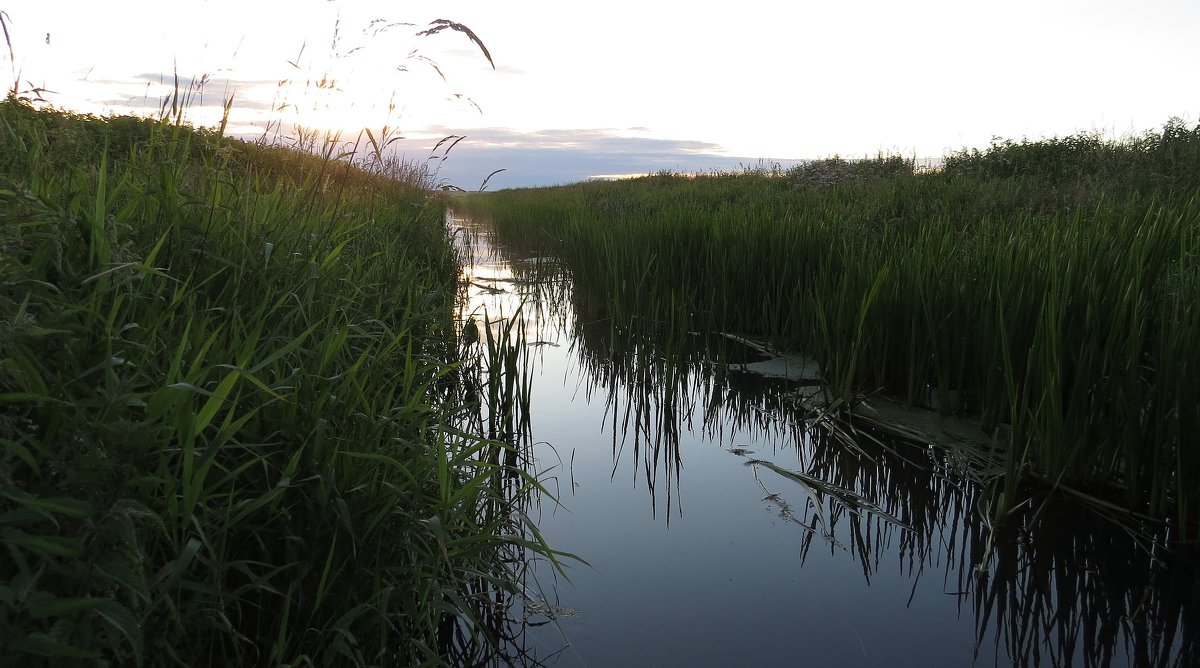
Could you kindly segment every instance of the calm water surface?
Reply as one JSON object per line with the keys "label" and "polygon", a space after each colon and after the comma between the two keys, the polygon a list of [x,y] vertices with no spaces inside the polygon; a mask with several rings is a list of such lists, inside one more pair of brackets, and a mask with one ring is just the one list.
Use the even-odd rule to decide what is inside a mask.
{"label": "calm water surface", "polygon": [[[806,390],[804,385],[737,371],[756,354],[731,343],[720,361],[706,358],[696,332],[664,350],[622,342],[619,327],[577,315],[590,310],[571,294],[573,280],[549,258],[496,250],[485,227],[452,214],[464,251],[473,254],[463,315],[499,321],[520,312],[531,362],[531,397],[525,445],[530,467],[557,499],[539,498],[529,513],[550,545],[586,559],[587,565],[568,560],[567,581],[545,562],[528,563],[527,596],[515,604],[517,662],[567,666],[903,666],[1111,665],[1188,666],[1198,659],[1195,566],[1148,543],[1139,545],[1111,521],[1075,505],[1030,503],[994,537],[982,511],[986,497],[955,473],[954,462],[933,448],[848,437],[810,423],[787,397]],[[689,363],[667,363],[682,355]]]}

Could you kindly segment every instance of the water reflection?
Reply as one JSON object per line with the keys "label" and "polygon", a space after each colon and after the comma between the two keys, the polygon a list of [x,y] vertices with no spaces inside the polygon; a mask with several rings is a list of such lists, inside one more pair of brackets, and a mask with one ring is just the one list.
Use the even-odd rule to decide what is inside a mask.
{"label": "water reflection", "polygon": [[[1197,629],[1200,595],[1194,556],[1169,551],[1164,533],[1153,525],[1125,526],[1095,505],[1034,489],[999,525],[992,526],[991,493],[962,474],[961,467],[936,448],[892,440],[868,431],[856,431],[816,417],[795,400],[807,387],[733,371],[729,363],[751,359],[755,353],[725,338],[647,323],[616,325],[602,302],[558,263],[510,244],[475,244],[501,272],[488,274],[499,281],[466,300],[468,310],[505,293],[510,313],[518,313],[542,369],[560,363],[571,403],[599,407],[600,419],[577,427],[602,432],[609,441],[608,479],[632,482],[621,494],[640,495],[666,531],[691,515],[681,490],[688,486],[689,463],[709,455],[694,442],[725,450],[732,464],[721,469],[723,479],[740,476],[753,487],[774,518],[772,532],[797,532],[800,570],[827,568],[830,560],[853,563],[863,585],[899,578],[909,590],[903,608],[931,599],[968,620],[973,635],[969,655],[941,655],[919,638],[885,640],[903,654],[899,664],[928,665],[949,656],[958,664],[1187,666],[1200,665]],[[628,642],[602,621],[587,620],[588,608],[603,609],[606,602],[572,597],[572,588],[551,582],[527,598],[526,622],[596,635],[571,647],[547,645],[538,658],[565,663],[596,661],[596,656],[621,656],[610,644]],[[863,654],[823,655],[827,663],[865,663],[873,642],[884,647],[885,639],[859,638]],[[577,486],[572,454],[568,483],[557,488],[563,497],[572,497]],[[583,610],[582,622],[564,621],[564,600]],[[607,582],[608,587],[630,586],[624,574]],[[548,524],[568,528],[572,523],[552,514]],[[685,664],[688,645],[671,650]],[[794,619],[764,619],[786,629]],[[520,426],[537,439],[539,424]],[[531,402],[552,402],[563,398],[538,395]],[[784,571],[773,576],[782,583],[796,573]],[[779,651],[760,645],[762,656]],[[693,658],[716,660],[711,652]],[[653,642],[673,642],[660,634]]]}

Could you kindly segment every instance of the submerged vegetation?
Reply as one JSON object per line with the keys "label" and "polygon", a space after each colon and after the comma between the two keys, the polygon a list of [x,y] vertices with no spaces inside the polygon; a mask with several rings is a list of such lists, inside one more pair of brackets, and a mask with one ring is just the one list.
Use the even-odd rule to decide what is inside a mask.
{"label": "submerged vegetation", "polygon": [[516,467],[511,444],[485,437],[483,424],[510,421],[470,394],[477,372],[511,389],[516,352],[495,341],[485,351],[463,346],[455,330],[456,259],[438,202],[423,184],[374,174],[337,159],[240,142],[175,123],[129,118],[102,119],[41,111],[12,99],[0,104],[0,446],[0,656],[26,664],[400,665],[477,662],[499,645],[523,550],[548,551],[519,509],[535,481]]}
{"label": "submerged vegetation", "polygon": [[1200,524],[1200,395],[1194,372],[1200,365],[1200,160],[1200,131],[1173,119],[1162,130],[1111,142],[1088,134],[1041,141],[997,142],[987,150],[948,155],[941,170],[918,172],[909,161],[889,156],[863,161],[823,160],[782,171],[691,176],[663,174],[620,182],[591,182],[556,188],[506,191],[468,198],[464,205],[489,216],[502,239],[539,246],[563,259],[590,319],[607,321],[614,332],[705,331],[762,337],[818,360],[827,403],[852,419],[857,401],[879,392],[975,418],[998,452],[1004,474],[996,477],[995,519],[1003,519],[1019,502],[1019,487],[1031,479],[1134,515],[1167,521],[1174,541],[1194,544]]}

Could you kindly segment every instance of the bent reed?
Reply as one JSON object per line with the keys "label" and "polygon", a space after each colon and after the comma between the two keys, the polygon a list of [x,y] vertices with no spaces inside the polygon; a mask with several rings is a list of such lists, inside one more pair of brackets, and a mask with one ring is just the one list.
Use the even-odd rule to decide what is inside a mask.
{"label": "bent reed", "polygon": [[1003,471],[980,472],[997,485],[996,520],[1019,502],[1019,487],[1030,480],[1170,525],[1173,540],[1195,544],[1200,526],[1200,385],[1194,376],[1200,362],[1200,129],[1172,119],[1161,130],[1109,141],[1094,133],[1037,141],[997,141],[986,151],[965,151],[947,156],[941,169],[917,171],[912,161],[890,155],[861,161],[821,160],[791,168],[696,175],[659,174],[635,179],[471,195],[463,205],[492,220],[499,236],[558,255],[569,266],[578,299],[619,330],[671,327],[764,337],[819,360],[828,403],[843,408],[851,420],[856,400],[880,391],[900,395],[911,403],[974,416],[1003,452]]}
{"label": "bent reed", "polygon": [[241,142],[175,123],[133,118],[96,118],[41,110],[11,98],[0,104],[0,540],[0,655],[21,665],[402,665],[480,662],[503,644],[505,609],[516,594],[523,550],[554,556],[523,518],[522,503],[537,483],[501,452],[513,448],[471,429],[481,408],[463,398],[467,371],[495,365],[460,345],[453,320],[457,265],[440,201],[419,181],[403,182],[354,167],[328,149],[320,156]]}

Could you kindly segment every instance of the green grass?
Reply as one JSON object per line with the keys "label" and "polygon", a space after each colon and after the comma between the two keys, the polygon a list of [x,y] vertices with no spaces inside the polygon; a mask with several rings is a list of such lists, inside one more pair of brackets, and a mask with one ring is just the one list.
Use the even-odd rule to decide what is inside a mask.
{"label": "green grass", "polygon": [[0,654],[24,665],[408,665],[477,662],[501,644],[505,607],[516,591],[517,555],[527,549],[550,553],[519,510],[536,482],[518,468],[512,444],[485,437],[485,407],[464,392],[479,372],[503,386],[511,413],[516,354],[494,342],[489,356],[460,347],[453,320],[457,264],[443,221],[443,206],[424,186],[357,169],[331,154],[311,155],[223,139],[219,134],[151,120],[83,117],[36,110],[11,99],[0,105],[0,541]]}
{"label": "green grass", "polygon": [[616,327],[650,330],[667,326],[763,336],[819,360],[829,402],[850,408],[862,394],[888,390],[921,405],[932,392],[946,410],[975,414],[985,432],[1009,425],[1008,474],[1000,484],[1009,501],[1023,478],[1119,500],[1128,510],[1171,521],[1183,542],[1196,540],[1200,491],[1200,457],[1193,446],[1200,418],[1192,370],[1200,368],[1200,321],[1192,304],[1200,303],[1200,130],[1172,120],[1162,130],[1111,142],[1089,134],[1035,142],[998,142],[989,149],[950,155],[940,171],[917,174],[908,162],[887,156],[856,163],[831,159],[791,169],[691,177],[666,174],[619,182],[591,182],[556,188],[506,191],[467,198],[463,205],[491,218],[500,236],[542,246],[564,260],[590,319],[610,318]]}

